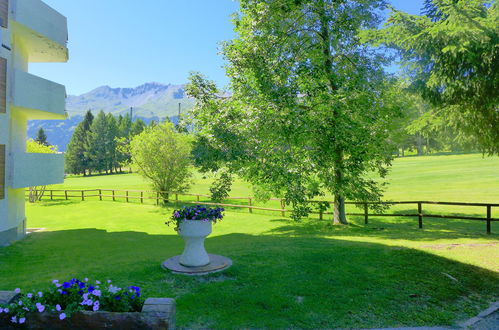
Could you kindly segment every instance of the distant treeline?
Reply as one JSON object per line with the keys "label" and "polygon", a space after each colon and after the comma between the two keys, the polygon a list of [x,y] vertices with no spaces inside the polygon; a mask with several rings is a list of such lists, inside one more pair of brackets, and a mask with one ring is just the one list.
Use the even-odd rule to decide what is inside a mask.
{"label": "distant treeline", "polygon": [[110,113],[106,114],[101,110],[95,118],[90,109],[85,115],[83,121],[79,123],[75,130],[67,149],[65,156],[65,161],[66,173],[89,175],[93,173],[104,173],[108,174],[113,173],[122,172],[122,169],[130,164],[131,157],[128,151],[128,146],[132,137],[142,132],[147,125],[140,118],[133,122],[128,114],[123,116],[116,117]]}

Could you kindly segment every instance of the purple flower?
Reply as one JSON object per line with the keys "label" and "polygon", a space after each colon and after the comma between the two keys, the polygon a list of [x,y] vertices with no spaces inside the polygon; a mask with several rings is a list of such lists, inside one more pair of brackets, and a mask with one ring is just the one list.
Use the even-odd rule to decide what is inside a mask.
{"label": "purple flower", "polygon": [[57,290],[57,291],[62,294],[62,290],[60,289]]}
{"label": "purple flower", "polygon": [[55,280],[52,281],[53,284],[55,284],[59,282],[56,278]]}
{"label": "purple flower", "polygon": [[58,303],[55,308],[56,308],[57,311],[61,311],[61,307]]}
{"label": "purple flower", "polygon": [[26,319],[25,317],[21,317],[19,320],[20,325],[21,324],[25,323]]}
{"label": "purple flower", "polygon": [[43,293],[42,292],[38,292],[38,296],[41,297],[43,296]]}
{"label": "purple flower", "polygon": [[69,293],[67,291],[63,290],[61,292],[62,295],[66,295]]}
{"label": "purple flower", "polygon": [[101,296],[101,291],[99,290],[93,290],[92,294],[98,297]]}
{"label": "purple flower", "polygon": [[22,291],[18,288],[17,287],[14,291],[16,292],[14,293],[19,293]]}
{"label": "purple flower", "polygon": [[98,280],[96,280],[95,282],[96,284],[100,284],[102,283]]}
{"label": "purple flower", "polygon": [[65,313],[61,313],[59,316],[59,319],[62,320],[66,318],[66,314]]}
{"label": "purple flower", "polygon": [[11,322],[13,323],[17,323],[17,318],[18,317],[14,316],[12,317],[11,318]]}
{"label": "purple flower", "polygon": [[41,313],[45,310],[45,306],[40,303],[37,303],[36,306],[39,312]]}
{"label": "purple flower", "polygon": [[3,308],[0,307],[0,314],[3,313]]}
{"label": "purple flower", "polygon": [[107,280],[107,283],[111,283],[111,280]]}
{"label": "purple flower", "polygon": [[87,282],[90,280],[87,278],[85,278],[84,281]]}
{"label": "purple flower", "polygon": [[33,294],[32,293],[29,293],[28,292],[27,297],[31,299],[33,296]]}
{"label": "purple flower", "polygon": [[4,310],[4,313],[9,313],[9,308],[4,308],[3,312]]}
{"label": "purple flower", "polygon": [[24,303],[20,300],[18,303],[18,305],[22,306],[23,304]]}
{"label": "purple flower", "polygon": [[56,287],[60,287],[63,285],[59,283],[56,283],[55,285]]}

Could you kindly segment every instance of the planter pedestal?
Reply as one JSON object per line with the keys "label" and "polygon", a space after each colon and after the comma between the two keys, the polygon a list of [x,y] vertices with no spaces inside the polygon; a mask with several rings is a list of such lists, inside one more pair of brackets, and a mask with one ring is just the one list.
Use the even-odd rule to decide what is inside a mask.
{"label": "planter pedestal", "polygon": [[162,266],[165,270],[169,270],[176,274],[191,275],[204,275],[208,274],[222,271],[228,268],[232,265],[232,260],[226,257],[218,255],[209,254],[210,263],[208,265],[196,267],[189,267],[183,266],[180,262],[180,255],[175,256],[168,259],[163,262]]}
{"label": "planter pedestal", "polygon": [[224,270],[232,265],[232,261],[228,258],[218,255],[208,254],[204,247],[205,238],[211,233],[212,227],[211,221],[185,220],[179,224],[179,235],[185,240],[185,247],[183,253],[179,256],[175,256],[164,261],[162,267],[175,273],[189,275],[203,275]]}

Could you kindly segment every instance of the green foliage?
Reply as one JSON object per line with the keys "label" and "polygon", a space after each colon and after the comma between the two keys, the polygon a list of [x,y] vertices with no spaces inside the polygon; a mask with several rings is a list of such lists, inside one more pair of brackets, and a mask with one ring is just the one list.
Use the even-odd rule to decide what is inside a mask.
{"label": "green foliage", "polygon": [[231,173],[228,171],[222,171],[215,179],[209,189],[211,195],[210,199],[215,202],[220,203],[229,197],[232,186],[233,179]]}
{"label": "green foliage", "polygon": [[168,122],[164,122],[156,125],[147,127],[144,131],[132,139],[130,145],[130,150],[133,163],[138,169],[139,173],[149,180],[155,190],[163,192],[164,201],[168,200],[168,192],[182,192],[189,188],[191,175],[191,148],[192,140],[190,136],[176,132],[172,124]]}
{"label": "green foliage", "polygon": [[434,0],[426,2],[426,16],[411,15],[393,9],[384,30],[378,31],[371,31],[364,36],[378,45],[382,44],[397,50],[412,80],[412,87],[419,92],[428,101],[440,108],[437,115],[449,122],[461,132],[477,140],[482,150],[491,154],[499,153],[499,114],[498,110],[499,94],[499,36],[497,25],[499,14],[499,5],[496,1],[480,0]]}
{"label": "green foliage", "polygon": [[399,114],[399,109],[393,106],[395,94],[389,93],[391,82],[386,79],[382,66],[384,58],[361,43],[358,34],[361,29],[377,26],[381,18],[378,14],[385,2],[373,0],[359,2],[313,1],[283,1],[241,1],[241,14],[233,20],[238,38],[224,44],[223,53],[228,62],[227,74],[231,80],[232,97],[228,98],[200,74],[192,74],[187,92],[198,101],[193,113],[198,137],[194,155],[205,168],[215,168],[224,165],[250,182],[270,190],[274,196],[282,196],[288,205],[292,204],[297,219],[309,213],[309,208],[305,201],[326,191],[335,195],[339,213],[334,216],[336,221],[345,223],[344,198],[359,200],[379,200],[383,185],[366,175],[374,170],[383,178],[391,161],[393,148],[388,142],[388,126]]}
{"label": "green foliage", "polygon": [[31,139],[27,139],[27,152],[30,153],[57,153],[57,147],[55,146],[49,146],[41,144],[35,140]]}

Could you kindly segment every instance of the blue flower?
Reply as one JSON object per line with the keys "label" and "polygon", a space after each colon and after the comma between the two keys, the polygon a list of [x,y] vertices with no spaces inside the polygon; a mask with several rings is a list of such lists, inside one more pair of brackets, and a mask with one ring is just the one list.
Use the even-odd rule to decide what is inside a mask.
{"label": "blue flower", "polygon": [[85,283],[81,282],[79,282],[78,285],[78,287],[82,289],[85,288]]}
{"label": "blue flower", "polygon": [[92,293],[90,292],[94,291],[95,287],[94,289],[94,286],[89,286],[88,288],[88,292]]}
{"label": "blue flower", "polygon": [[122,298],[119,296],[115,296],[114,298],[115,300],[119,300]]}
{"label": "blue flower", "polygon": [[73,283],[64,282],[63,284],[63,288],[66,289],[70,288]]}

